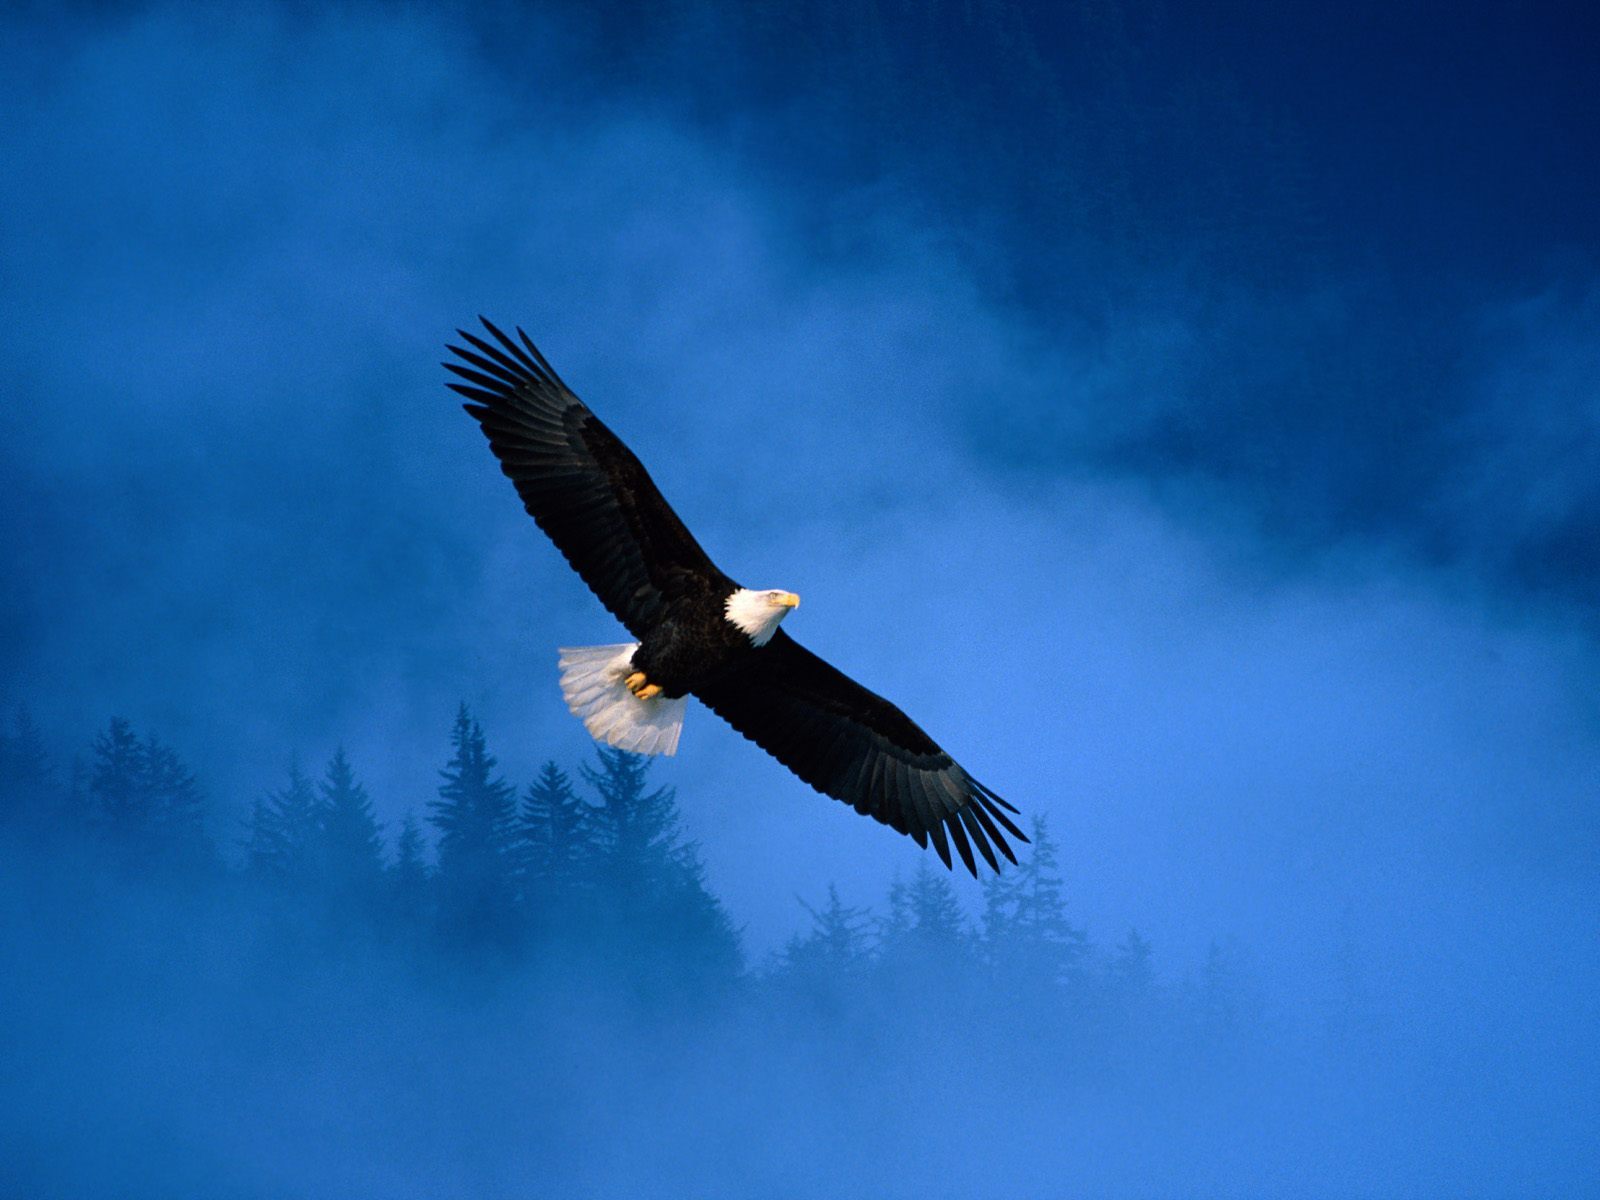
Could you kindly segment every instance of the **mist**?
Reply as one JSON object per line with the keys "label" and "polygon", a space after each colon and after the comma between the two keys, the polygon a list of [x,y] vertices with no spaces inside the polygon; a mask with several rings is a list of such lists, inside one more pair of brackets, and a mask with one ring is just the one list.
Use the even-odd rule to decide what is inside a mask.
{"label": "mist", "polygon": [[[247,7],[216,17],[162,4],[21,10],[0,20],[0,313],[8,329],[0,413],[4,952],[6,1189],[29,1195],[1351,1195],[1505,1195],[1595,1188],[1600,721],[1596,708],[1597,450],[1593,95],[1562,14],[1377,15],[1366,39],[1317,19],[1222,13],[1203,30],[1166,6],[935,6],[918,19],[814,4],[788,22],[720,4],[583,8]],[[916,845],[812,792],[700,707],[634,798],[671,793],[649,860],[619,857],[588,769],[606,769],[556,689],[556,646],[620,641],[619,630],[531,522],[443,383],[444,343],[479,314],[526,329],[568,382],[634,450],[718,564],[743,583],[800,592],[792,635],[895,703],[1044,829],[1054,857],[987,886],[930,875]],[[464,706],[514,795],[493,870],[452,848],[440,787]],[[562,891],[521,807],[547,762],[566,773],[591,832]],[[369,805],[376,849],[316,850],[325,770],[342,749]],[[140,769],[124,785],[107,764],[122,720]],[[150,820],[119,825],[126,792]]]}

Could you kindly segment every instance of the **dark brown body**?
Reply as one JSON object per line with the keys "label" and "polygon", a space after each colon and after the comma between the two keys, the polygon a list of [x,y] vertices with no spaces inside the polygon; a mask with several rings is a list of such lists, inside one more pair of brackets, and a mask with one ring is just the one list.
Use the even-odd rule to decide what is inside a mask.
{"label": "dark brown body", "polygon": [[726,669],[751,654],[760,652],[748,635],[726,619],[725,601],[735,588],[699,590],[673,599],[660,623],[648,631],[631,661],[668,698],[679,698],[721,675]]}

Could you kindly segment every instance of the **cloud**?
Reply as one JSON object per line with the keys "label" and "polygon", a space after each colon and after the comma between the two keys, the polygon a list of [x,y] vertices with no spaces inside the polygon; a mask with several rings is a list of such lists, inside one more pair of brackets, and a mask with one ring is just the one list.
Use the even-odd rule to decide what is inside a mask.
{"label": "cloud", "polygon": [[[460,30],[429,16],[357,8],[311,18],[262,7],[229,24],[177,9],[93,19],[9,134],[10,196],[29,227],[2,299],[16,333],[8,370],[22,402],[4,416],[17,514],[3,529],[25,585],[6,612],[19,689],[65,741],[113,711],[188,748],[226,813],[271,781],[289,754],[350,745],[388,818],[421,806],[451,713],[467,697],[517,779],[586,752],[553,687],[552,646],[614,640],[617,631],[527,520],[441,386],[449,328],[481,310],[532,330],[565,376],[638,451],[713,554],[737,575],[808,597],[796,634],[903,703],[981,775],[1068,835],[1085,914],[1107,930],[1135,920],[1193,947],[1220,926],[1292,940],[1302,897],[1324,923],[1445,830],[1454,865],[1510,828],[1560,857],[1593,837],[1578,799],[1593,737],[1572,691],[1589,643],[1560,621],[1509,624],[1473,580],[1316,516],[1368,487],[1374,505],[1413,470],[1379,429],[1424,429],[1390,400],[1402,381],[1358,364],[1374,319],[1340,286],[1288,300],[1205,280],[1145,292],[1145,303],[1048,337],[1038,319],[987,294],[972,266],[897,188],[862,189],[820,214],[682,120],[625,89],[576,104],[551,25],[539,74],[511,88]],[[799,917],[789,897],[845,877],[866,901],[915,851],[818,798],[698,712],[666,777],[679,782],[717,883],[766,940]],[[1491,527],[1486,459],[1436,461],[1440,427],[1415,474],[1419,498],[1451,478],[1459,528]],[[1514,364],[1544,336],[1544,309],[1510,320],[1508,363],[1484,370],[1482,395],[1518,380],[1542,394],[1582,373],[1559,365],[1549,387]],[[1494,400],[1473,445],[1519,444],[1545,470],[1568,425],[1524,444],[1519,415],[1540,404]],[[1336,368],[1319,407],[1284,414],[1322,364]],[[1316,525],[1301,558],[1284,560],[1282,527]]]}
{"label": "cloud", "polygon": [[[29,702],[61,748],[78,747],[113,712],[155,729],[197,767],[219,808],[218,836],[295,753],[313,763],[344,742],[389,823],[428,801],[456,701],[470,701],[511,779],[590,751],[556,691],[555,645],[618,641],[618,629],[535,529],[443,386],[442,341],[477,312],[528,327],[566,378],[636,450],[712,554],[736,577],[803,593],[794,635],[905,707],[989,785],[1052,822],[1077,918],[1104,944],[1134,924],[1153,937],[1164,977],[1181,983],[1217,936],[1242,940],[1288,1025],[1310,1027],[1341,938],[1361,945],[1378,1005],[1412,1058],[1395,1077],[1459,1093],[1539,1072],[1524,1119],[1557,1101],[1591,1054],[1596,850],[1593,585],[1594,287],[1409,299],[1369,262],[1317,260],[1314,287],[1204,253],[1162,261],[1186,231],[1173,198],[1067,233],[1064,226],[1200,157],[1181,123],[1152,137],[1171,154],[1097,177],[1117,145],[1040,169],[1053,186],[1083,176],[1061,207],[976,167],[938,203],[919,190],[929,160],[853,150],[807,158],[852,97],[836,83],[814,104],[746,82],[737,128],[674,103],[672,88],[598,70],[584,17],[492,14],[481,23],[373,5],[312,14],[265,5],[213,16],[178,6],[0,22],[1,189],[6,405],[0,406],[1,548],[13,586],[0,591],[1,700]],[[848,904],[876,904],[917,848],[811,791],[697,708],[678,758],[658,768],[756,957],[781,942],[834,879]],[[827,1179],[812,1146],[872,1112],[779,1100],[738,1118],[748,1179]],[[628,1096],[628,1113],[675,1113],[599,1177],[634,1191],[684,1130],[698,1148],[725,1134],[670,1088]],[[1060,1106],[1001,1103],[989,1087],[977,1139],[1023,1146],[1022,1174],[1060,1163]],[[792,1062],[806,1100],[850,1091],[800,1048],[774,1048],[764,1034],[709,1068]],[[419,1121],[443,1120],[376,1039],[358,1044],[349,1078],[382,1082]],[[504,1046],[456,1030],[424,1058],[425,1079],[447,1092]],[[979,1184],[956,1138],[905,1175],[843,1138],[869,1178]],[[502,1128],[532,1085],[490,1073],[491,1145],[523,1144]],[[1322,1154],[1319,1090],[1273,1075],[1265,1092],[1285,1098]],[[1244,1102],[1180,1138],[1267,1151],[1224,1123],[1260,1110]],[[280,1101],[276,1078],[252,1059],[235,1064],[247,1103]],[[636,1080],[633,1046],[622,1041],[595,1108]],[[280,1021],[271,989],[223,964],[223,981]],[[964,1097],[937,1062],[907,1076],[953,1106]],[[169,1079],[163,1100],[207,1132],[214,1114]],[[112,1062],[146,1053],[111,1016]],[[1136,127],[1148,108],[1110,99],[1098,110]],[[1088,1104],[1077,1130],[1129,1128]],[[193,1061],[238,1040],[205,1027]],[[979,192],[1033,217],[985,218]],[[314,1102],[343,1113],[350,1089],[331,1085]],[[333,1011],[373,998],[334,982]],[[1167,220],[1168,240],[1128,249]],[[293,1048],[314,1071],[322,1042]]]}

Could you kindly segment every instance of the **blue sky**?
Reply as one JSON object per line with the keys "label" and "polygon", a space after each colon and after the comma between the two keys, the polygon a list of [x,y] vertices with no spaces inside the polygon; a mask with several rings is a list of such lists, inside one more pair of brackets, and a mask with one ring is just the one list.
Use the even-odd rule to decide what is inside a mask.
{"label": "blue sky", "polygon": [[[1080,918],[1107,937],[1133,923],[1153,933],[1175,972],[1228,933],[1293,969],[1351,919],[1374,936],[1447,940],[1488,919],[1514,955],[1580,933],[1595,898],[1597,488],[1595,94],[1581,73],[1594,34],[1580,9],[1357,8],[1316,18],[1250,9],[948,6],[914,30],[824,4],[768,21],[710,4],[475,11],[352,5],[326,16],[261,4],[221,18],[158,5],[22,12],[2,26],[0,308],[10,332],[0,454],[10,496],[0,534],[14,585],[0,603],[6,703],[25,701],[67,749],[116,712],[156,729],[189,756],[225,815],[275,781],[290,753],[315,761],[345,742],[388,820],[425,803],[456,701],[472,703],[511,776],[587,752],[555,689],[554,646],[619,640],[618,631],[532,526],[443,385],[442,342],[478,312],[526,327],[569,381],[636,450],[719,563],[741,580],[802,593],[792,633],[901,704],[1001,793],[1054,822]],[[758,949],[781,939],[830,880],[863,903],[916,862],[914,847],[812,794],[698,709],[662,779],[677,785],[712,878]],[[1489,955],[1461,967],[1493,980],[1506,960]]]}

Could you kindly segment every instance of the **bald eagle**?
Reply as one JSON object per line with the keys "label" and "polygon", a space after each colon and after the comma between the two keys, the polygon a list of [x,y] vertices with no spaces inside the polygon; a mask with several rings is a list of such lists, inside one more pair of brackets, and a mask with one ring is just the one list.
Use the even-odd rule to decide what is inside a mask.
{"label": "bald eagle", "polygon": [[974,851],[998,872],[997,853],[1017,862],[1005,836],[1028,840],[1008,816],[1019,811],[971,776],[905,713],[808,651],[777,627],[800,601],[786,589],[746,589],[718,569],[665,500],[637,458],[564,383],[519,327],[520,345],[480,316],[490,340],[459,329],[464,345],[447,347],[461,361],[442,364],[462,381],[447,384],[463,397],[527,510],[607,609],[639,640],[621,645],[561,649],[558,655],[564,698],[595,739],[644,755],[675,753],[687,698],[691,694],[813,788],[934,849],[947,867],[952,866],[951,843],[968,871],[977,874]]}

